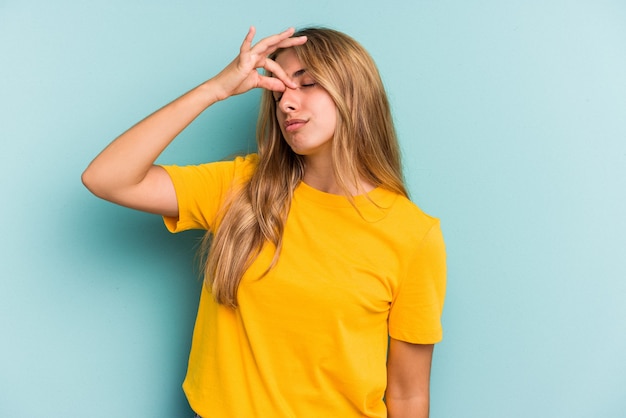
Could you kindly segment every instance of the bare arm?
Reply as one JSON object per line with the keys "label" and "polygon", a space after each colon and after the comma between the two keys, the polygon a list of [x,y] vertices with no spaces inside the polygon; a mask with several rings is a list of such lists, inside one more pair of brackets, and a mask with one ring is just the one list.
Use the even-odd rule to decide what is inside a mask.
{"label": "bare arm", "polygon": [[430,374],[433,350],[434,346],[408,343],[391,338],[390,343],[387,366],[388,381],[385,399],[389,418],[429,418],[429,398]]}
{"label": "bare arm", "polygon": [[[291,38],[295,30],[289,29],[279,34],[268,37],[252,45],[255,29],[251,27],[240,49],[240,55],[215,77],[198,86],[146,118],[118,137],[95,158],[83,173],[82,180],[85,186],[95,195],[115,203],[140,210],[174,217],[178,215],[178,208],[173,185],[165,170],[153,164],[156,159],[181,131],[206,109],[216,102],[258,87],[278,91],[284,91],[285,86],[296,87],[279,66],[266,57],[276,50],[304,43],[306,38]],[[276,75],[272,78],[263,76],[257,72],[257,68],[265,68]]]}

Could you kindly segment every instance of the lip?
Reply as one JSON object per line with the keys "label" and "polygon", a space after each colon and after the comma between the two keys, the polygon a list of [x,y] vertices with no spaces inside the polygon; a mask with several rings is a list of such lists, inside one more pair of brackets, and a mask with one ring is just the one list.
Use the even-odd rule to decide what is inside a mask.
{"label": "lip", "polygon": [[289,119],[291,120],[286,120],[284,123],[285,131],[290,132],[299,129],[307,123],[307,121],[302,119]]}

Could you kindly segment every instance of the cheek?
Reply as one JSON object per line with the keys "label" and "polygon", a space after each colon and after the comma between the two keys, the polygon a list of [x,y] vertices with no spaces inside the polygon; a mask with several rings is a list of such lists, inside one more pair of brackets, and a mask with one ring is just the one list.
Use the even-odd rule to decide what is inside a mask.
{"label": "cheek", "polygon": [[277,120],[279,121],[283,120],[284,116],[282,112],[280,111],[278,107],[276,107],[275,112],[276,113],[274,113]]}
{"label": "cheek", "polygon": [[333,130],[336,128],[337,122],[337,110],[335,104],[330,100],[325,107],[325,118],[328,122],[329,126],[332,126]]}
{"label": "cheek", "polygon": [[283,136],[285,136],[284,125],[283,125],[285,118],[285,117],[284,113],[279,110],[277,106],[274,111],[274,117],[279,129]]}
{"label": "cheek", "polygon": [[329,119],[335,120],[336,118],[337,109],[335,104],[331,97],[326,93],[323,98],[323,100],[320,100],[320,104],[322,105],[326,115]]}
{"label": "cheek", "polygon": [[283,123],[285,118],[284,117],[280,112],[276,112],[276,119],[279,129],[283,136],[283,138],[286,134]]}
{"label": "cheek", "polygon": [[275,114],[275,118],[278,124],[282,132],[283,130],[283,123],[285,120],[285,116],[282,112],[278,111],[276,111]]}

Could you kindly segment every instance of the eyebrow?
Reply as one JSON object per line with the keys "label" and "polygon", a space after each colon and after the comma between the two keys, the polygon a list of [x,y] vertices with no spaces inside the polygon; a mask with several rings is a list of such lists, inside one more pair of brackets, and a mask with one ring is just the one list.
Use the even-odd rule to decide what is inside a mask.
{"label": "eyebrow", "polygon": [[305,69],[300,69],[292,74],[292,78],[296,78],[300,77],[305,74],[307,70]]}

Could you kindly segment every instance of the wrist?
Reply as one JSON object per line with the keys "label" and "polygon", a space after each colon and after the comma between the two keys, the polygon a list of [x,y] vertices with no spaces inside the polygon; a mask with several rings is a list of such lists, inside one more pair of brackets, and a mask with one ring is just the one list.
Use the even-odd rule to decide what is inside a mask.
{"label": "wrist", "polygon": [[207,107],[211,105],[216,102],[224,100],[228,98],[228,94],[226,94],[220,86],[215,79],[210,79],[197,87],[197,88],[201,94],[202,98],[206,101]]}

